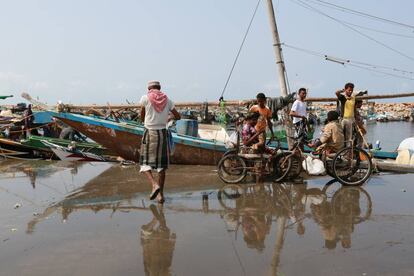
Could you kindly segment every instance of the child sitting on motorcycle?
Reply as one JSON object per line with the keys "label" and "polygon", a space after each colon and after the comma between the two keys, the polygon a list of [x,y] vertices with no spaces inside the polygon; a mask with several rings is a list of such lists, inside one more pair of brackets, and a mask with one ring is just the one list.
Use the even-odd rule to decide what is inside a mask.
{"label": "child sitting on motorcycle", "polygon": [[242,142],[244,146],[249,147],[246,153],[266,153],[273,154],[274,151],[267,147],[265,145],[259,138],[260,135],[263,135],[263,131],[257,131],[255,127],[257,123],[260,116],[260,112],[251,112],[245,118],[242,130]]}

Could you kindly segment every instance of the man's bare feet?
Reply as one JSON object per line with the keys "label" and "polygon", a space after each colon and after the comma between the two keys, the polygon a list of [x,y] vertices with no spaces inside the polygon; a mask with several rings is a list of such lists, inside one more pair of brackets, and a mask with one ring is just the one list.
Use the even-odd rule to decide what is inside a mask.
{"label": "man's bare feet", "polygon": [[157,197],[157,202],[161,204],[163,204],[165,202],[165,198],[164,198],[163,194],[159,193]]}

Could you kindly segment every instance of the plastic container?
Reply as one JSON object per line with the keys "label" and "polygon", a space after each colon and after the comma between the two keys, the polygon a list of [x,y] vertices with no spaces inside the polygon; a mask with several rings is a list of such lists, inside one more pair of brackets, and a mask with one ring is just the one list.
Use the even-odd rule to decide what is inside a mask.
{"label": "plastic container", "polygon": [[187,119],[180,119],[182,120],[178,120],[176,124],[176,130],[178,134],[191,136],[196,137],[197,137],[198,133],[198,122],[197,120]]}

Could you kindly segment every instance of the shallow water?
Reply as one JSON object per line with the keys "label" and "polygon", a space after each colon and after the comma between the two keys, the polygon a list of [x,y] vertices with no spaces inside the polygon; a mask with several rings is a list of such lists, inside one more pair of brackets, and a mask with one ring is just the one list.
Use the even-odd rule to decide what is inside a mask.
{"label": "shallow water", "polygon": [[374,145],[377,140],[381,140],[381,147],[385,150],[396,150],[401,141],[407,138],[414,136],[414,122],[392,122],[382,123],[378,122],[378,123],[369,124],[367,128],[367,139]]}
{"label": "shallow water", "polygon": [[[411,175],[388,175],[374,176],[363,188],[343,188],[336,183],[325,185],[330,179],[326,177],[312,179],[303,184],[249,184],[224,186],[217,177],[213,167],[191,166],[172,166],[167,175],[167,200],[163,207],[152,203],[147,198],[150,187],[134,167],[123,168],[116,164],[92,163],[67,164],[60,162],[1,161],[0,166],[0,275],[223,275],[414,275],[412,258],[414,251],[414,210],[412,179]],[[22,204],[20,208],[14,209],[16,203]]]}
{"label": "shallow water", "polygon": [[[382,150],[389,151],[393,151],[397,149],[402,140],[414,136],[414,122],[389,122],[383,123],[379,122],[375,122],[367,125],[367,134],[366,136],[367,142],[372,143],[373,147],[378,139]],[[319,125],[315,131],[315,137],[320,137],[320,127],[323,125]]]}

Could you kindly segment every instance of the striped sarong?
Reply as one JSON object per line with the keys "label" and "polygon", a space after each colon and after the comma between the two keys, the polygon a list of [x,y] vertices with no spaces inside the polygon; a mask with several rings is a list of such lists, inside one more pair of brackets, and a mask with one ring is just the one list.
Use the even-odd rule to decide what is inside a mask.
{"label": "striped sarong", "polygon": [[163,129],[155,130],[145,129],[142,139],[140,150],[140,166],[149,166],[153,169],[167,169],[169,164],[169,147],[168,143],[167,130]]}

